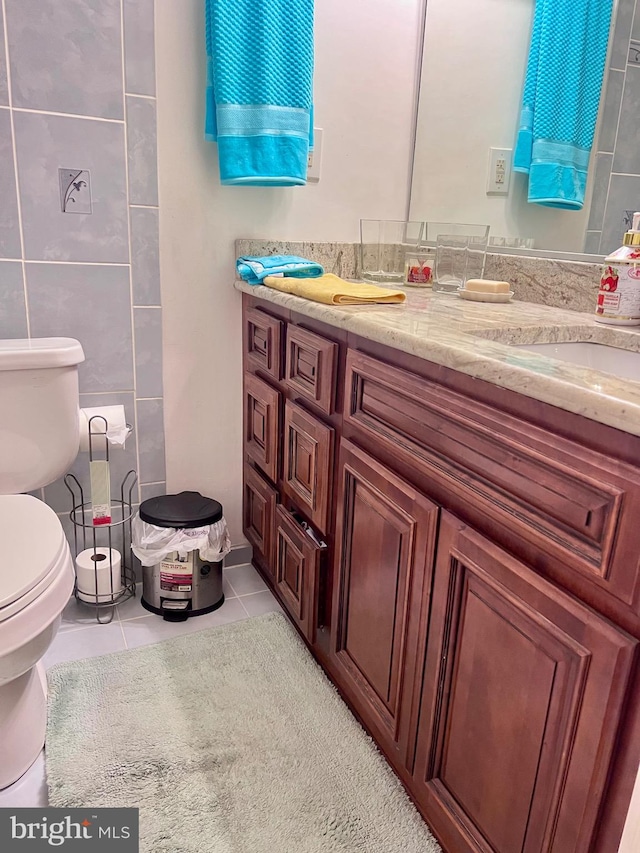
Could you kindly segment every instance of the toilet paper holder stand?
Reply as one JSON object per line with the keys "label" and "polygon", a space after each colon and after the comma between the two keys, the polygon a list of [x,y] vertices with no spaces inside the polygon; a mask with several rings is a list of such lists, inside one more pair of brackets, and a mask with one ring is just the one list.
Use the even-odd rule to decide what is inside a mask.
{"label": "toilet paper holder stand", "polygon": [[[87,499],[86,490],[76,475],[69,472],[64,478],[64,483],[70,493],[72,506],[69,517],[73,527],[74,541],[74,558],[87,549],[93,550],[95,584],[92,591],[79,590],[77,576],[74,586],[74,597],[86,606],[95,608],[96,620],[102,624],[111,623],[115,612],[115,606],[136,595],[136,582],[131,545],[133,511],[133,493],[138,480],[136,471],[132,469],[125,474],[120,483],[117,497],[111,498],[112,522],[94,525],[91,511],[92,501]],[[107,420],[98,414],[88,421],[89,462],[102,458],[108,463],[110,459],[110,447],[107,435]],[[121,560],[121,587],[114,584],[112,557],[113,550],[119,551]],[[108,570],[109,576],[106,592],[99,580],[99,572]],[[107,558],[103,552],[108,548],[110,553]]]}

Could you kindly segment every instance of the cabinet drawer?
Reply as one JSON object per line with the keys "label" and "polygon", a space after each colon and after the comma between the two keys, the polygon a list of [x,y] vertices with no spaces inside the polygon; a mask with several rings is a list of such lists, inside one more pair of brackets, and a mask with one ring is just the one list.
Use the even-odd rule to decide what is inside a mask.
{"label": "cabinet drawer", "polygon": [[428,476],[436,491],[445,489],[451,503],[464,513],[466,507],[486,521],[491,535],[514,549],[528,543],[531,552],[554,557],[565,579],[567,567],[638,612],[640,595],[636,527],[640,512],[640,475],[637,470],[548,431],[470,399],[423,378],[385,364],[351,349],[348,354],[345,393],[345,423],[351,424],[394,453],[395,458]]}
{"label": "cabinet drawer", "polygon": [[315,642],[316,618],[319,598],[321,549],[308,535],[292,514],[285,510],[282,505],[278,505],[275,510],[276,523],[275,562],[275,584],[284,605],[309,642]]}
{"label": "cabinet drawer", "polygon": [[338,349],[337,344],[307,330],[289,324],[287,328],[286,343],[286,382],[294,392],[317,405],[324,413],[331,414],[334,410],[334,391]]}
{"label": "cabinet drawer", "polygon": [[327,531],[331,486],[334,439],[334,430],[321,422],[298,405],[287,401],[285,406],[283,490],[323,533]]}
{"label": "cabinet drawer", "polygon": [[279,392],[253,374],[245,373],[244,384],[244,425],[245,453],[273,482],[277,481],[279,470],[280,416],[280,396]]}
{"label": "cabinet drawer", "polygon": [[249,308],[244,311],[244,342],[245,366],[254,369],[259,368],[268,374],[276,381],[280,381],[282,377],[282,333],[283,325],[282,321],[272,317],[259,309]]}
{"label": "cabinet drawer", "polygon": [[274,528],[275,520],[274,515],[277,502],[277,492],[263,477],[257,470],[245,462],[244,469],[243,521],[243,530],[248,540],[253,547],[253,557],[269,575],[273,576],[273,560]]}

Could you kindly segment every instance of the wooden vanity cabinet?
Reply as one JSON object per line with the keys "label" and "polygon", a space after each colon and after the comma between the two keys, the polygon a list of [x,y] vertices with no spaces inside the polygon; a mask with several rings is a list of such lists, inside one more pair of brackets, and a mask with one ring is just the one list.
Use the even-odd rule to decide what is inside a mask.
{"label": "wooden vanity cabinet", "polygon": [[252,351],[245,345],[244,531],[254,547],[254,562],[317,659],[389,761],[447,853],[616,853],[640,757],[640,440],[359,338],[245,295],[245,309],[256,322],[245,320],[245,342],[253,334]]}

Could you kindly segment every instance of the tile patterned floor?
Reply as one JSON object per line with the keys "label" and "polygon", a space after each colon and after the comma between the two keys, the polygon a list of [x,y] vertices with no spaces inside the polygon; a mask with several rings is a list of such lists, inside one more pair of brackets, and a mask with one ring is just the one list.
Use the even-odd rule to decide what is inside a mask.
{"label": "tile patterned floor", "polygon": [[[179,623],[169,623],[145,610],[140,603],[141,585],[136,596],[117,608],[113,621],[107,625],[97,625],[92,610],[72,599],[65,609],[61,628],[44,658],[46,668],[61,662],[81,659],[151,644],[173,637],[282,609],[252,566],[248,564],[224,569],[224,583],[225,603],[219,610]],[[0,791],[0,807],[41,807],[47,804],[44,752],[26,774],[12,786]]]}

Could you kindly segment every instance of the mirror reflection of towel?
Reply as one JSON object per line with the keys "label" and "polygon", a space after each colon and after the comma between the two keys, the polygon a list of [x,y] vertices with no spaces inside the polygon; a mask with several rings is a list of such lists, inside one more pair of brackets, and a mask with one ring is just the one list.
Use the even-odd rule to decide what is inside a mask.
{"label": "mirror reflection of towel", "polygon": [[514,154],[513,169],[529,175],[528,202],[569,210],[579,210],[583,208],[589,162],[597,118],[610,30],[613,0],[536,0],[532,33],[519,130]]}

